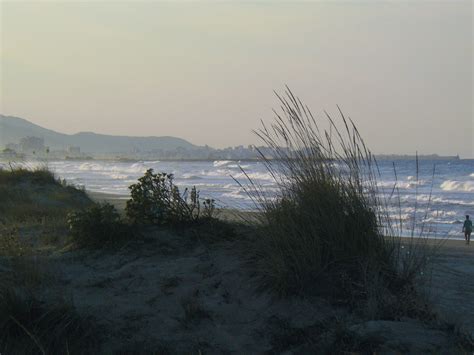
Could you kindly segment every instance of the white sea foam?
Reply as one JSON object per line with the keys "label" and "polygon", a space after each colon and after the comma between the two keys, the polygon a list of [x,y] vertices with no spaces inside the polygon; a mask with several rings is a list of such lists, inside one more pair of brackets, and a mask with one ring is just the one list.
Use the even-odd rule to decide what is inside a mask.
{"label": "white sea foam", "polygon": [[198,175],[194,175],[193,173],[185,173],[180,176],[176,176],[179,178],[189,180],[195,180],[202,179],[204,178]]}
{"label": "white sea foam", "polygon": [[114,173],[110,174],[105,174],[113,179],[118,180],[129,180],[131,177],[128,175],[117,173]]}
{"label": "white sea foam", "polygon": [[274,178],[273,177],[270,173],[264,172],[248,172],[244,173],[238,173],[233,175],[234,178],[238,180],[241,179],[247,179],[247,177],[253,180],[265,180],[271,182],[275,182]]}
{"label": "white sea foam", "polygon": [[87,162],[81,164],[78,169],[82,171],[98,171],[103,170],[103,165],[100,165],[96,163],[91,163]]}
{"label": "white sea foam", "polygon": [[223,197],[248,200],[251,200],[247,193],[237,190],[233,190],[235,191],[227,192],[222,194]]}
{"label": "white sea foam", "polygon": [[427,184],[428,181],[423,179],[416,180],[410,179],[412,177],[408,176],[407,181],[402,180],[396,181],[392,180],[378,181],[377,184],[379,188],[390,189],[396,188],[403,189],[412,189],[416,188],[416,186],[420,187]]}
{"label": "white sea foam", "polygon": [[451,180],[446,180],[441,184],[440,188],[445,191],[449,191],[468,192],[474,192],[474,181],[464,181],[466,182]]}
{"label": "white sea foam", "polygon": [[219,161],[214,161],[213,166],[215,167],[219,167],[227,165],[232,163],[232,161],[226,160],[217,160]]}

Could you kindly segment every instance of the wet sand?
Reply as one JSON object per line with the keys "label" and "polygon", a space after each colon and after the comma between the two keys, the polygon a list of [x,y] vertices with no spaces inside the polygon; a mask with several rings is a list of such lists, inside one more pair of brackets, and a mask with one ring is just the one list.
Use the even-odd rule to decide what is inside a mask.
{"label": "wet sand", "polygon": [[126,202],[129,198],[130,197],[126,195],[110,194],[98,192],[87,191],[87,194],[93,201],[101,203],[108,203],[114,205],[119,211],[124,210],[126,206]]}

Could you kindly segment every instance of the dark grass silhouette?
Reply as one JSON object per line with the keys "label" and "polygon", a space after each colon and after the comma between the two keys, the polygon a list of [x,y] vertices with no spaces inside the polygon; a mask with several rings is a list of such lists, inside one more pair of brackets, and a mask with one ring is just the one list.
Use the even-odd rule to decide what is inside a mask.
{"label": "dark grass silhouette", "polygon": [[275,120],[270,126],[264,125],[256,133],[273,152],[271,159],[262,154],[260,159],[277,183],[279,193],[276,199],[268,199],[263,188],[249,178],[248,183],[242,186],[254,201],[260,213],[256,214],[260,225],[257,239],[252,252],[252,265],[263,288],[270,289],[281,296],[296,295],[322,295],[334,302],[340,302],[358,307],[363,304],[369,304],[387,317],[396,317],[398,313],[412,312],[417,302],[406,302],[403,297],[416,300],[413,287],[420,270],[425,266],[424,254],[402,252],[400,239],[394,237],[384,200],[377,186],[377,165],[375,159],[365,144],[354,123],[341,112],[338,123],[326,113],[327,130],[322,130],[308,108],[288,89],[284,97],[277,94],[282,110],[275,112]]}
{"label": "dark grass silhouette", "polygon": [[98,344],[97,339],[98,329],[91,318],[80,316],[71,301],[60,295],[53,299],[44,298],[44,289],[48,287],[50,281],[47,273],[45,273],[44,266],[33,258],[13,258],[7,263],[4,259],[1,267],[5,266],[9,269],[0,269],[0,352],[6,354],[86,354],[96,351]]}

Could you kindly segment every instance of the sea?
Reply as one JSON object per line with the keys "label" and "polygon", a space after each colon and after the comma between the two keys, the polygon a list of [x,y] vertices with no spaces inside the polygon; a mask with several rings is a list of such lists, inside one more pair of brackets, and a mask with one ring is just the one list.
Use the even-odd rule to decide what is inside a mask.
{"label": "sea", "polygon": [[[386,203],[387,210],[394,225],[402,235],[423,235],[428,237],[462,239],[462,224],[466,214],[474,215],[474,160],[419,160],[418,165],[415,160],[378,161],[379,172],[378,183],[381,197]],[[90,160],[92,161],[53,161],[37,163],[29,163],[29,165],[45,165],[59,177],[76,186],[83,186],[86,190],[116,195],[120,198],[128,198],[130,185],[136,182],[148,168],[159,172],[173,173],[176,183],[182,190],[196,185],[202,198],[213,198],[219,207],[246,210],[252,210],[257,207],[238,182],[246,184],[247,176],[262,187],[268,196],[276,196],[278,190],[274,180],[261,162],[249,161],[141,161],[131,162]]]}

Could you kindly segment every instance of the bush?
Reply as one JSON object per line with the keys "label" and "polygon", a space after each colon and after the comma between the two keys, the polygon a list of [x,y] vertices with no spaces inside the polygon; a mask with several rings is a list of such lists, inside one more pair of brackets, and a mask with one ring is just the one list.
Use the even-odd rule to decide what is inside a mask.
{"label": "bush", "polygon": [[253,265],[264,286],[282,295],[311,293],[349,302],[368,298],[373,286],[371,276],[378,275],[380,287],[396,296],[412,288],[420,263],[414,263],[409,271],[400,267],[410,265],[403,261],[399,239],[385,236],[392,235],[388,215],[377,188],[375,160],[365,145],[355,125],[341,113],[341,119],[344,129],[340,130],[328,115],[328,131],[320,130],[309,109],[288,90],[286,97],[279,97],[283,113],[277,113],[276,122],[268,128],[264,127],[256,133],[272,151],[273,159],[268,159],[261,153],[262,161],[275,179],[280,192],[276,199],[266,198],[265,191],[251,180],[244,187],[260,211],[260,231],[253,255]]}
{"label": "bush", "polygon": [[133,229],[123,221],[115,207],[107,203],[103,204],[96,204],[89,208],[82,211],[69,213],[67,221],[69,228],[70,234],[79,245],[86,246],[96,246],[113,243],[120,241],[131,239],[135,236]]}
{"label": "bush", "polygon": [[208,199],[201,203],[198,190],[194,187],[191,190],[188,197],[188,190],[181,194],[178,187],[173,183],[173,174],[160,173],[156,174],[150,169],[139,179],[137,183],[130,186],[131,194],[131,199],[127,202],[126,211],[129,218],[133,221],[140,224],[171,225],[177,225],[186,224],[198,221],[201,218],[212,218],[215,209],[214,200]]}

